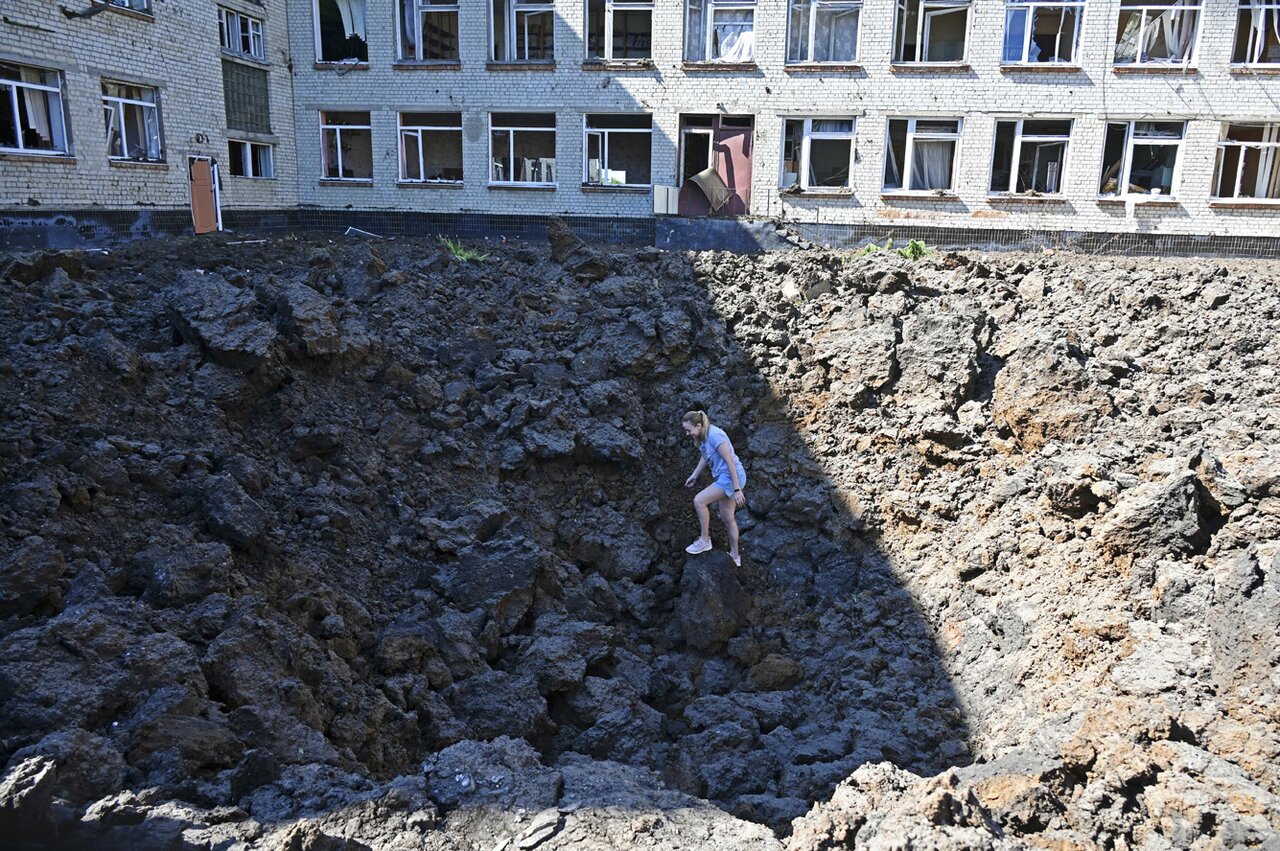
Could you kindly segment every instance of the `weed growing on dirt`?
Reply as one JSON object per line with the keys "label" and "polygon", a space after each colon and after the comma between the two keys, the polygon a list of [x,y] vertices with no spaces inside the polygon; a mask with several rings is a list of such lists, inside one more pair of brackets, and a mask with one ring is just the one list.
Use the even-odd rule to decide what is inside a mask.
{"label": "weed growing on dirt", "polygon": [[932,252],[923,240],[912,239],[905,246],[894,249],[894,242],[892,238],[888,238],[883,246],[877,244],[873,242],[856,252],[855,257],[865,256],[874,252],[896,250],[898,254],[911,261],[915,261]]}
{"label": "weed growing on dirt", "polygon": [[451,254],[454,259],[465,262],[471,261],[482,262],[490,256],[488,252],[480,252],[474,249],[467,248],[460,241],[449,238],[442,235],[439,239],[444,248]]}

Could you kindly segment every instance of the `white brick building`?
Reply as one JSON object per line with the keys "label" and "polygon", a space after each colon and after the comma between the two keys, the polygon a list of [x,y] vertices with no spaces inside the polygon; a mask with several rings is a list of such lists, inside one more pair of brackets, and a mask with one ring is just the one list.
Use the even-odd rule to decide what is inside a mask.
{"label": "white brick building", "polygon": [[[1280,237],[1280,7],[1275,0],[559,0],[264,0],[111,0],[141,8],[69,19],[48,2],[20,0],[1,26],[3,62],[56,72],[69,125],[69,155],[16,149],[0,134],[0,209],[11,211],[188,207],[186,155],[215,156],[223,165],[223,209],[405,211],[476,215],[574,215],[643,220],[667,186],[678,187],[679,210],[701,215],[720,186],[705,174],[706,192],[685,179],[710,162],[731,194],[719,212],[835,224]],[[162,164],[112,156],[104,132],[102,84],[110,79],[156,89],[165,148]],[[269,132],[230,130],[223,90],[244,81],[223,63],[263,69],[269,81]],[[272,178],[230,177],[231,139],[273,145]],[[262,24],[262,62],[219,39],[219,10]]]}

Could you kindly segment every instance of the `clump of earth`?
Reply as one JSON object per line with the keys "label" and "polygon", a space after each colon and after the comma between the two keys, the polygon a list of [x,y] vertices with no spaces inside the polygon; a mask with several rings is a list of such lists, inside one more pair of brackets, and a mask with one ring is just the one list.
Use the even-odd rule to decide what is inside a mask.
{"label": "clump of earth", "polygon": [[[551,245],[499,244],[467,262],[426,241],[175,239],[0,258],[0,528],[0,833],[19,848],[227,849],[950,848],[1264,848],[1280,838],[1280,292],[1280,265],[1253,261],[935,252],[921,259],[821,250],[746,256],[590,246],[553,224]],[[685,555],[696,529],[686,478],[699,457],[679,418],[701,408],[730,434],[749,473],[740,568],[713,521],[714,553]]]}

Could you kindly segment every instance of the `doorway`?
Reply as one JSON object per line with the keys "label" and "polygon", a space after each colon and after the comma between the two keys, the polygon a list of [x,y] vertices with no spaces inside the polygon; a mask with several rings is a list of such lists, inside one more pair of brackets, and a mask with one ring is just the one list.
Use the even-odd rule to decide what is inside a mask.
{"label": "doorway", "polygon": [[217,163],[211,158],[192,156],[188,158],[193,226],[195,234],[203,234],[222,230],[222,219],[220,205],[220,194]]}
{"label": "doorway", "polygon": [[[754,119],[748,115],[688,114],[681,116],[679,165],[680,169],[680,185],[678,199],[678,213],[683,216],[714,216],[729,217],[746,215],[750,209]],[[692,179],[706,169],[712,169],[729,193],[718,208],[714,209],[707,191]]]}

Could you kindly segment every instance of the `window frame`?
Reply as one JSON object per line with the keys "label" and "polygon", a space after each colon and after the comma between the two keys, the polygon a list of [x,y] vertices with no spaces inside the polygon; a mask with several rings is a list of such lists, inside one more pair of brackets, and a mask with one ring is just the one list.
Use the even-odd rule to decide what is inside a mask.
{"label": "window frame", "polygon": [[[265,37],[265,26],[263,20],[219,5],[217,9],[219,22],[221,49],[224,54],[238,58],[245,58],[266,64]],[[251,50],[246,51],[241,48],[245,37],[244,26],[247,22],[249,30],[248,35]],[[254,52],[255,36],[257,50]]]}
{"label": "window frame", "polygon": [[[1182,147],[1186,141],[1187,120],[1154,121],[1147,119],[1106,119],[1104,123],[1102,154],[1102,165],[1096,197],[1103,200],[1114,200],[1159,198],[1163,200],[1176,200],[1183,164]],[[1150,146],[1159,145],[1176,147],[1173,171],[1170,177],[1170,193],[1133,193],[1126,190],[1131,182],[1134,147],[1139,144]],[[1117,176],[1117,190],[1125,186],[1126,191],[1107,195],[1102,192],[1102,177],[1105,176],[1107,131],[1110,125],[1126,125],[1125,147],[1120,170]],[[1136,133],[1138,123],[1180,123],[1182,127],[1181,136],[1175,140],[1170,137],[1138,137]]]}
{"label": "window frame", "polygon": [[[611,63],[653,63],[653,47],[655,8],[655,0],[604,0],[604,14],[602,38],[602,49],[599,56],[592,56],[590,49],[590,2],[584,2],[584,34],[584,58],[588,61]],[[613,55],[613,30],[614,12],[619,10],[630,12],[648,11],[650,15],[650,53],[649,57],[633,58],[625,57],[616,59]]]}
{"label": "window frame", "polygon": [[[126,9],[135,12],[148,15],[154,15],[152,0],[93,0],[93,2]],[[135,4],[141,5],[139,9]]]}
{"label": "window frame", "polygon": [[[319,110],[321,130],[321,180],[328,182],[342,182],[360,184],[371,184],[373,180],[373,172],[372,115],[371,111],[349,110],[357,114],[364,112],[368,117],[366,125],[334,125],[326,123],[326,118],[330,113],[349,112],[343,109]],[[342,134],[343,130],[350,131],[365,130],[369,132],[371,153],[370,177],[342,177]],[[331,130],[336,131],[335,142],[335,151],[337,155],[337,177],[328,176],[327,147],[325,134]]]}
{"label": "window frame", "polygon": [[[1117,15],[1117,31],[1112,49],[1112,67],[1177,68],[1190,68],[1195,66],[1199,56],[1199,48],[1203,30],[1204,4],[1203,0],[1175,0],[1167,5],[1161,5],[1153,0],[1126,6],[1122,0]],[[1143,46],[1148,25],[1160,16],[1148,19],[1148,13],[1153,10],[1169,11],[1179,7],[1186,12],[1195,12],[1195,31],[1185,58],[1179,61],[1143,60]],[[1116,50],[1120,44],[1119,17],[1127,11],[1140,11],[1142,14],[1136,38],[1135,58],[1130,61],[1117,61]]]}
{"label": "window frame", "polygon": [[[1280,0],[1239,0],[1237,6],[1235,39],[1232,46],[1233,58],[1239,47],[1240,24],[1241,16],[1255,8],[1262,12],[1264,29],[1269,14],[1273,20],[1273,31],[1280,42]],[[1236,68],[1268,68],[1280,66],[1280,57],[1273,61],[1252,61],[1247,58],[1249,53],[1247,44],[1245,50],[1246,59],[1242,61],[1230,61],[1230,66]],[[1250,41],[1256,32],[1256,28],[1250,27],[1249,32]],[[1266,46],[1265,38],[1258,47],[1259,51]]]}
{"label": "window frame", "polygon": [[[799,170],[795,186],[801,193],[848,194],[853,191],[853,169],[856,148],[857,116],[820,115],[816,116],[782,116],[783,123],[782,144],[784,151],[786,144],[786,126],[788,122],[803,121],[800,140]],[[847,175],[844,185],[839,187],[823,186],[811,186],[809,181],[811,148],[813,139],[849,141],[849,155]],[[850,131],[816,131],[812,129],[814,121],[850,121]],[[778,183],[781,191],[787,191],[791,188],[782,186],[786,171],[786,160],[784,155],[780,162]]]}
{"label": "window frame", "polygon": [[[893,65],[917,65],[950,66],[962,65],[968,62],[968,53],[973,22],[974,0],[896,0],[892,49],[890,60]],[[940,14],[953,13],[963,8],[966,13],[963,48],[960,59],[949,60],[931,60],[919,57],[927,56],[928,33],[932,24],[932,18]],[[906,36],[905,23],[899,40],[898,15],[907,15],[907,3],[918,2],[916,33],[916,58],[905,58]]]}
{"label": "window frame", "polygon": [[416,179],[407,177],[407,155],[405,143],[405,135],[412,135],[417,137],[419,175],[425,174],[425,155],[422,140],[422,132],[457,132],[459,139],[459,151],[463,151],[465,143],[462,124],[462,112],[449,112],[458,115],[458,125],[407,125],[403,124],[405,114],[421,114],[414,110],[399,110],[397,114],[398,168],[398,183],[413,185],[462,185],[465,178],[465,154],[461,159],[464,177],[456,179],[428,179],[424,177]]}
{"label": "window frame", "polygon": [[[893,121],[906,121],[908,125],[905,143],[903,161],[899,166],[899,173],[902,180],[902,187],[890,187],[885,184],[885,174],[882,168],[881,194],[909,194],[921,196],[953,195],[957,193],[958,160],[965,122],[963,116],[909,117],[899,115],[886,117],[885,135],[886,167],[888,155],[891,151],[891,127]],[[945,189],[910,189],[910,176],[914,162],[915,144],[917,140],[932,141],[954,141],[952,153],[950,186]],[[938,131],[917,132],[915,128],[919,121],[956,121],[956,129],[952,134]]]}
{"label": "window frame", "polygon": [[[314,38],[315,63],[324,66],[332,66],[367,65],[369,60],[355,57],[347,57],[340,59],[324,59],[322,39],[320,5],[321,0],[310,0],[312,15]],[[368,6],[366,1],[365,10],[365,33],[360,36],[365,45],[365,52],[367,57],[369,40],[368,39],[367,22]]]}
{"label": "window frame", "polygon": [[[811,6],[808,18],[808,34],[805,42],[807,57],[801,58],[794,58],[790,55],[791,49],[793,10],[797,0],[788,0],[786,13],[787,17],[785,37],[786,53],[784,64],[791,65],[806,64],[826,64],[837,65],[858,63],[861,59],[861,45],[863,30],[861,17],[863,6],[863,0],[799,0]],[[858,15],[857,34],[854,45],[854,52],[851,58],[820,60],[813,59],[815,33],[819,7],[843,7],[848,11],[856,11]]]}
{"label": "window frame", "polygon": [[[229,158],[233,163],[237,156],[231,151],[231,146],[243,146],[240,154],[241,158],[241,168],[247,173],[241,174],[235,174],[231,167],[231,162],[228,163],[228,176],[237,178],[259,180],[272,180],[276,179],[274,164],[274,144],[228,137]],[[244,166],[253,163],[253,148],[261,148],[267,152],[266,161],[269,173],[265,174],[252,174],[252,165],[245,170]]]}
{"label": "window frame", "polygon": [[[1001,43],[1001,66],[1006,67],[1075,67],[1080,66],[1080,39],[1086,7],[1086,0],[1007,0],[1005,7],[1004,37]],[[1031,43],[1034,36],[1034,24],[1036,11],[1043,8],[1075,9],[1077,11],[1072,39],[1072,59],[1068,62],[1042,61],[1028,59]],[[1020,60],[1007,60],[1004,53],[1007,44],[1010,13],[1016,10],[1025,10],[1026,16]]]}
{"label": "window frame", "polygon": [[[554,152],[558,146],[558,117],[555,112],[531,111],[506,111],[500,112],[492,111],[488,113],[489,122],[488,135],[488,185],[500,187],[539,188],[558,188],[558,164],[556,168],[556,181],[534,181],[494,180],[494,172],[493,138],[495,132],[506,132],[510,134],[508,141],[508,156],[513,168],[516,160],[514,152],[516,133],[525,132],[552,133]],[[494,117],[499,114],[545,115],[551,117],[552,123],[550,127],[504,127],[495,125]]]}
{"label": "window frame", "polygon": [[[756,21],[757,4],[756,0],[685,0],[684,9],[685,38],[683,48],[685,61],[697,63],[737,64],[755,64],[757,60],[757,45],[753,42],[756,31]],[[711,56],[715,32],[715,16],[717,12],[732,12],[735,11],[748,11],[752,12],[751,31],[753,36],[752,57],[749,63],[741,63]],[[701,3],[703,11],[702,59],[692,59],[688,57],[689,32],[691,12],[695,2]]]}
{"label": "window frame", "polygon": [[[997,118],[995,122],[992,143],[991,172],[995,172],[995,157],[1000,125],[1012,123],[1015,127],[1008,188],[1003,190],[990,189],[991,179],[987,181],[989,195],[995,197],[1035,197],[1058,198],[1063,196],[1071,148],[1070,139],[1076,125],[1074,117],[1061,118],[1039,117],[1033,118]],[[1062,168],[1058,178],[1058,189],[1053,192],[1043,192],[1035,189],[1022,192],[1017,191],[1018,170],[1021,163],[1022,144],[1027,141],[1050,143],[1061,142],[1063,145]],[[1067,135],[1061,136],[1026,134],[1022,133],[1026,121],[1068,121]]]}
{"label": "window frame", "polygon": [[[65,94],[65,76],[61,70],[15,62],[5,62],[19,69],[26,68],[45,74],[55,74],[56,85],[30,83],[22,80],[0,79],[0,87],[9,86],[8,96],[4,98],[12,114],[16,133],[17,148],[0,146],[0,153],[53,157],[69,157],[73,155]],[[48,101],[50,95],[56,96],[56,102],[48,107],[51,120],[56,116],[60,123],[60,132],[63,142],[63,148],[25,148],[22,138],[22,127],[18,105],[19,89],[27,89],[44,92]]]}
{"label": "window frame", "polygon": [[[395,0],[397,10],[395,32],[397,61],[430,64],[439,64],[452,65],[459,64],[461,60],[461,41],[462,35],[460,5],[459,0],[442,3],[433,3],[428,0]],[[452,12],[455,16],[458,27],[458,37],[457,54],[453,58],[441,59],[428,59],[421,56],[424,50],[423,28],[422,23],[424,14],[429,12]],[[407,5],[414,9],[415,42],[416,56],[404,56],[404,28],[403,11]]]}
{"label": "window frame", "polygon": [[[583,113],[583,185],[602,188],[637,189],[652,187],[653,140],[652,113]],[[590,182],[587,153],[590,135],[600,135],[600,173],[608,173],[608,136],[615,133],[624,134],[646,134],[649,138],[650,180],[646,183],[615,183],[600,181]],[[590,119],[594,116],[606,116],[608,115],[631,116],[643,116],[649,119],[650,125],[649,129],[633,128],[591,128]]]}
{"label": "window frame", "polygon": [[[554,62],[555,46],[554,32],[557,15],[553,0],[489,0],[489,32],[491,61],[495,63],[526,64],[544,64]],[[517,58],[511,55],[515,53],[517,22],[519,15],[545,14],[551,14],[552,37],[551,58],[528,59],[529,41],[527,33],[525,39],[525,58]],[[497,22],[492,8],[496,1],[504,4],[504,22],[506,51],[508,56],[500,58],[497,54]]]}
{"label": "window frame", "polygon": [[[1260,162],[1259,172],[1266,168],[1275,169],[1274,160],[1280,157],[1280,122],[1222,122],[1219,139],[1216,149],[1215,163],[1210,190],[1210,200],[1217,202],[1253,203],[1262,204],[1280,204],[1280,186],[1276,187],[1276,196],[1240,195],[1246,161],[1245,150],[1251,147],[1262,150],[1260,158],[1265,161],[1268,157],[1274,161],[1267,167]],[[1234,183],[1234,195],[1217,195],[1221,180],[1221,170],[1225,163],[1225,150],[1229,147],[1240,148]],[[1262,128],[1263,139],[1259,142],[1231,140],[1226,138],[1232,126],[1258,126]]]}
{"label": "window frame", "polygon": [[[160,107],[160,91],[158,87],[124,81],[112,78],[101,78],[100,100],[104,110],[108,108],[108,101],[112,104],[113,123],[119,122],[122,156],[115,156],[111,154],[110,142],[111,124],[106,127],[108,161],[162,163],[166,162],[166,153]],[[127,152],[127,136],[124,131],[125,113],[124,109],[126,105],[141,107],[144,111],[144,127],[148,108],[152,112],[154,118],[157,155],[142,157],[129,156]],[[147,90],[153,93],[153,100],[150,102],[106,94],[105,88],[109,84],[132,87]]]}

